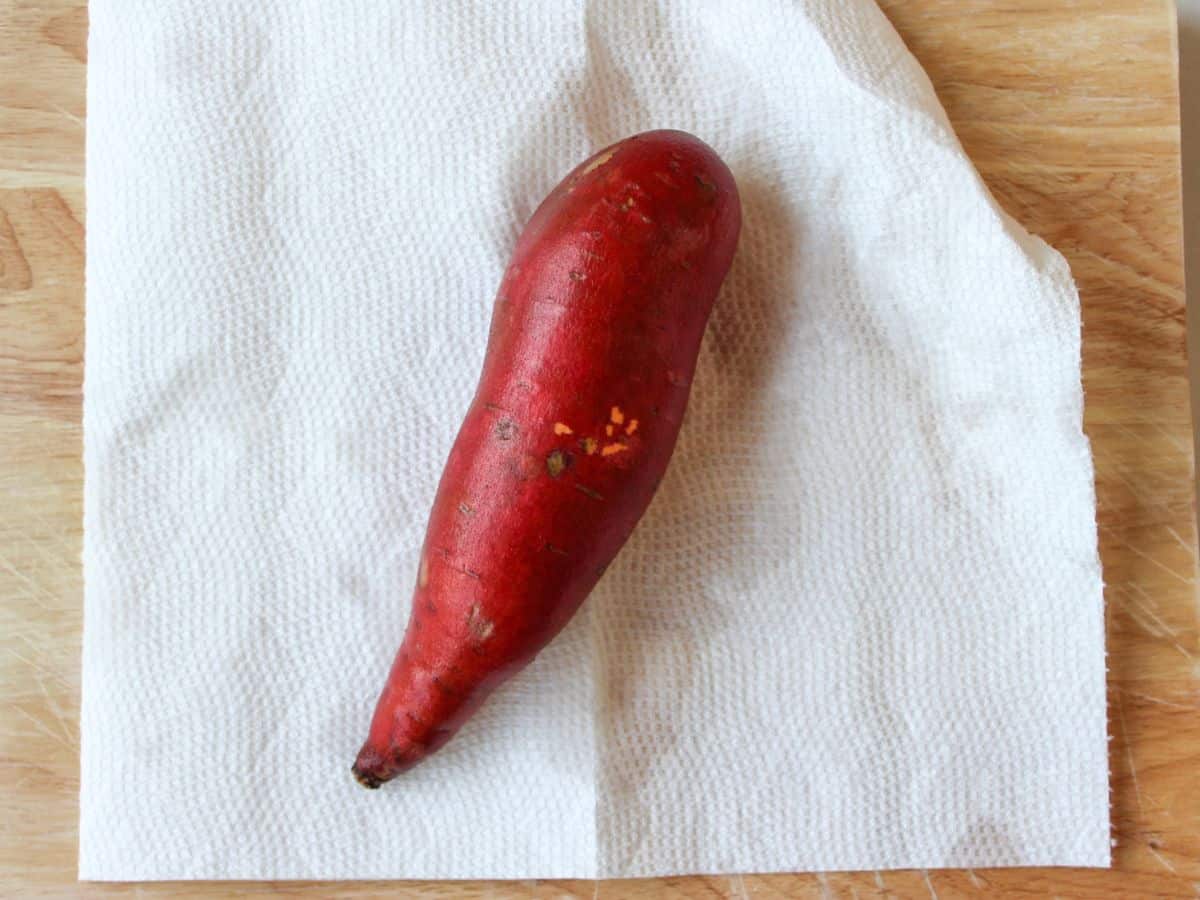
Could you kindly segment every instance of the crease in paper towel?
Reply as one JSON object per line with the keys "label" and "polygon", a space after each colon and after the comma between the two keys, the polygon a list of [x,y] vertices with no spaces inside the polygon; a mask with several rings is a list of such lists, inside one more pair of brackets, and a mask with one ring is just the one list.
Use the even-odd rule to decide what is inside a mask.
{"label": "crease in paper towel", "polygon": [[[80,876],[93,879],[639,876],[666,873],[1108,863],[1102,605],[1089,451],[1081,430],[1078,301],[1064,261],[1000,210],[963,154],[925,76],[872,2],[616,4],[465,7],[295,4],[284,19],[231,3],[134,6],[99,0],[91,5],[85,638]],[[714,144],[738,176],[746,214],[743,242],[709,329],[678,454],[646,519],[579,617],[443,751],[392,789],[364,795],[345,774],[402,627],[426,509],[482,355],[489,303],[520,224],[563,173],[597,146],[647,127],[684,127]]]}

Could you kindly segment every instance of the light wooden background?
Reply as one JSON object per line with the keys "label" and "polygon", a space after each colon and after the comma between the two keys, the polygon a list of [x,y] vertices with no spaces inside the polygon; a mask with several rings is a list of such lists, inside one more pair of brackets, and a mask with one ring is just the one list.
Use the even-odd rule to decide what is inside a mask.
{"label": "light wooden background", "polygon": [[[948,898],[984,892],[1086,898],[1197,895],[1200,891],[1200,674],[1181,256],[1178,124],[1173,8],[1168,0],[883,0],[882,5],[931,76],[967,150],[1006,209],[1068,256],[1080,284],[1084,307],[1086,427],[1094,446],[1108,609],[1111,753],[1115,870],[992,870],[716,877],[607,882],[141,885],[141,895],[178,897],[283,892],[298,896],[548,897],[875,896]],[[83,351],[84,157],[86,10],[79,0],[0,0],[0,698],[0,894],[37,897],[94,896],[135,890],[127,885],[76,885],[79,661],[81,624],[81,363]]]}

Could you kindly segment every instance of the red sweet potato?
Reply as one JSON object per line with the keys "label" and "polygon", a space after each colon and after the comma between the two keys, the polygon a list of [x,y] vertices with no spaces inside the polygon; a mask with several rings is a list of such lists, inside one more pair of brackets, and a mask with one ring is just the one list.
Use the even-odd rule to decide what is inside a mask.
{"label": "red sweet potato", "polygon": [[353,771],[360,784],[374,788],[409,768],[443,745],[496,687],[529,663],[574,614],[633,530],[666,470],[681,425],[703,332],[736,248],[741,218],[737,189],[729,169],[708,146],[687,133],[657,130],[613,144],[576,168],[544,201],[525,227],[498,291],[481,381],[444,469],[422,551],[410,620]]}

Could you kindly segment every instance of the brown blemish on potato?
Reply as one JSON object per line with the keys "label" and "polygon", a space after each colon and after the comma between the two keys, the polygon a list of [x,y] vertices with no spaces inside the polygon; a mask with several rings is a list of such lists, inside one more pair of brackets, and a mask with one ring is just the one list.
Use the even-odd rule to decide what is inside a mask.
{"label": "brown blemish on potato", "polygon": [[427,557],[423,555],[421,558],[418,571],[418,588],[424,588],[428,584],[429,568]]}
{"label": "brown blemish on potato", "polygon": [[560,422],[556,422],[553,427],[554,434],[559,436],[566,435],[570,435],[574,433],[570,427],[564,423]]}
{"label": "brown blemish on potato", "polygon": [[585,437],[580,442],[581,447],[587,455],[593,455],[597,452],[598,442],[594,439],[590,437]]}
{"label": "brown blemish on potato", "polygon": [[574,483],[574,488],[589,497],[596,500],[604,500],[603,496],[596,491],[586,486],[579,483]]}
{"label": "brown blemish on potato", "polygon": [[557,479],[571,464],[572,458],[569,454],[559,449],[555,449],[549,453],[546,459],[546,465],[547,471],[551,478]]}
{"label": "brown blemish on potato", "polygon": [[569,553],[565,550],[554,545],[554,544],[547,542],[545,545],[545,549],[552,553],[565,557],[569,557]]}
{"label": "brown blemish on potato", "polygon": [[502,419],[495,424],[494,433],[498,440],[503,441],[508,441],[514,438],[519,430],[515,422],[510,419]]}
{"label": "brown blemish on potato", "polygon": [[707,195],[711,198],[716,196],[717,188],[715,184],[709,181],[700,174],[694,174],[694,179],[705,193]]}
{"label": "brown blemish on potato", "polygon": [[436,675],[431,678],[431,682],[436,689],[445,695],[452,696],[457,692],[439,676]]}
{"label": "brown blemish on potato", "polygon": [[576,270],[570,270],[569,275],[570,279],[574,281],[579,282],[586,280],[586,274],[580,271]]}
{"label": "brown blemish on potato", "polygon": [[644,214],[639,214],[639,217],[642,222],[646,224],[652,224],[653,220],[648,216]]}
{"label": "brown blemish on potato", "polygon": [[459,512],[467,516],[472,516],[474,513],[474,508],[465,502],[460,502],[458,505]]}
{"label": "brown blemish on potato", "polygon": [[628,436],[634,434],[637,430],[639,423],[637,419],[632,419],[626,427],[625,432]]}
{"label": "brown blemish on potato", "polygon": [[483,405],[486,410],[493,412],[505,413],[508,411],[501,407],[491,402],[485,402]]}
{"label": "brown blemish on potato", "polygon": [[583,169],[580,175],[586,175],[610,161],[616,153],[616,148],[606,152],[597,157]]}
{"label": "brown blemish on potato", "polygon": [[632,196],[628,196],[621,205],[621,208],[626,211],[627,211],[635,205],[635,201]]}
{"label": "brown blemish on potato", "polygon": [[610,413],[610,417],[613,424],[620,425],[624,423],[625,419],[624,412],[617,406],[613,406]]}
{"label": "brown blemish on potato", "polygon": [[480,605],[476,603],[470,607],[467,618],[467,628],[471,639],[477,643],[481,643],[487,640],[492,634],[495,627],[494,623],[483,615]]}
{"label": "brown blemish on potato", "polygon": [[612,443],[605,446],[601,451],[601,455],[605,457],[611,456],[625,451],[629,448],[625,445],[620,443]]}

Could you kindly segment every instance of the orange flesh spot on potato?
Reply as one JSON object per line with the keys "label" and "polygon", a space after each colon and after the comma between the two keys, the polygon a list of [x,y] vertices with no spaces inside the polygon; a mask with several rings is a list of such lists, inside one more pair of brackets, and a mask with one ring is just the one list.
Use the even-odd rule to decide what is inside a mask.
{"label": "orange flesh spot on potato", "polygon": [[637,419],[632,419],[624,431],[628,435],[632,435],[637,429],[639,424]]}
{"label": "orange flesh spot on potato", "polygon": [[626,445],[618,443],[607,444],[602,450],[600,455],[604,456],[610,456],[627,450]]}
{"label": "orange flesh spot on potato", "polygon": [[618,406],[613,406],[611,410],[611,420],[614,424],[619,425],[623,423],[625,419],[623,412]]}
{"label": "orange flesh spot on potato", "polygon": [[574,433],[572,429],[564,423],[556,422],[553,428],[555,435],[570,435]]}
{"label": "orange flesh spot on potato", "polygon": [[613,426],[610,424],[606,426],[606,433],[609,437],[613,435]]}
{"label": "orange flesh spot on potato", "polygon": [[582,440],[581,445],[585,452],[589,455],[594,455],[597,450],[597,443],[595,439],[589,437]]}

